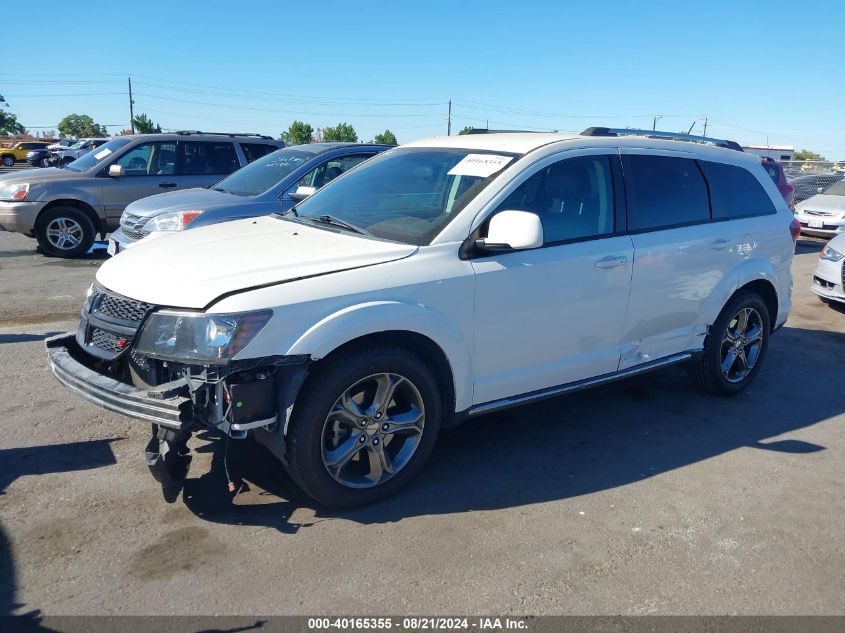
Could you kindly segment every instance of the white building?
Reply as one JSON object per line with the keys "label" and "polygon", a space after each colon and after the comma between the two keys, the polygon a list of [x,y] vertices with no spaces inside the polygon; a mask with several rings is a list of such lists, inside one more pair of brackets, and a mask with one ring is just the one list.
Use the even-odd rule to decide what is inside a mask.
{"label": "white building", "polygon": [[767,157],[779,161],[788,161],[792,160],[795,150],[794,146],[747,145],[741,147],[745,152],[757,155],[763,157]]}

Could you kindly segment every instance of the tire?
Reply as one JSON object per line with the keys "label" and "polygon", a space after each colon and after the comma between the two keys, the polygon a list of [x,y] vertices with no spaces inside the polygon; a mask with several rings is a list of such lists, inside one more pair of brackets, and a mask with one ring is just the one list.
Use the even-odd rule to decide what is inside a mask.
{"label": "tire", "polygon": [[96,235],[96,230],[94,224],[88,215],[81,210],[74,207],[58,206],[47,210],[38,219],[35,229],[35,233],[39,248],[45,255],[53,257],[70,258],[77,257],[86,253],[94,243]]}
{"label": "tire", "polygon": [[43,168],[47,168],[50,167],[50,163],[49,158],[44,158],[40,159],[39,163],[39,167]]}
{"label": "tire", "polygon": [[3,166],[7,167],[11,167],[15,165],[16,161],[15,157],[11,155],[4,155],[2,158],[2,162]]}
{"label": "tire", "polygon": [[[708,392],[719,395],[734,395],[745,389],[757,375],[765,359],[771,330],[770,317],[765,301],[755,292],[743,291],[733,296],[723,309],[711,328],[705,340],[703,355],[692,363],[692,376],[697,383]],[[746,314],[747,330],[740,336],[736,335],[741,322],[736,320],[740,313]],[[760,338],[759,345],[753,342],[757,337],[758,325]],[[723,363],[728,366],[727,372],[723,371]]]}
{"label": "tire", "polygon": [[[413,352],[397,346],[380,344],[370,347],[357,347],[328,358],[316,367],[297,397],[286,437],[286,468],[298,486],[318,502],[328,507],[347,508],[369,504],[394,493],[416,475],[430,455],[436,442],[442,415],[441,391],[432,369]],[[349,421],[356,419],[342,411],[341,396],[352,393],[357,388],[363,388],[358,404],[353,403],[365,422],[356,426]],[[382,384],[395,385],[382,411],[366,411],[367,407],[374,404]],[[338,454],[352,455],[339,466],[330,473],[333,450]],[[394,433],[388,433],[387,426],[398,424],[400,419],[405,428]],[[410,420],[415,418],[420,421],[411,426]]]}

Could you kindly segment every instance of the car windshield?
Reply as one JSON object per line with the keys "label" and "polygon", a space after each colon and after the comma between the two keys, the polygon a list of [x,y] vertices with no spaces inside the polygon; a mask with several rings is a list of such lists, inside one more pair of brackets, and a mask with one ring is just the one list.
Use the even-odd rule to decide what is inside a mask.
{"label": "car windshield", "polygon": [[253,196],[263,193],[309,160],[315,157],[314,153],[298,150],[285,148],[266,155],[256,160],[231,174],[213,186],[214,189],[241,196]]}
{"label": "car windshield", "polygon": [[66,165],[66,169],[76,172],[86,171],[103,162],[109,156],[127,144],[133,139],[126,137],[114,139],[85,154],[81,157]]}
{"label": "car windshield", "polygon": [[824,195],[830,195],[845,196],[845,180],[840,180],[824,191]]}
{"label": "car windshield", "polygon": [[385,152],[343,175],[296,206],[299,218],[325,219],[325,224],[340,227],[341,222],[356,227],[375,237],[417,245],[427,244],[503,169],[515,159],[514,155],[496,154],[463,149],[425,148],[400,148]]}
{"label": "car windshield", "polygon": [[82,141],[78,141],[75,143],[69,146],[69,149],[78,149],[82,147],[82,146],[85,142],[83,139]]}

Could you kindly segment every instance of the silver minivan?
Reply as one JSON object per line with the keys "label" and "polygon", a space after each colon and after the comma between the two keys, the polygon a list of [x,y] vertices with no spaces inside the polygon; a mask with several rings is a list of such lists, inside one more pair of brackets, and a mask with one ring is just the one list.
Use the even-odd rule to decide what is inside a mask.
{"label": "silver minivan", "polygon": [[0,229],[22,233],[35,238],[41,251],[48,256],[75,257],[88,252],[99,233],[102,237],[117,227],[123,210],[131,202],[154,194],[181,189],[208,186],[257,158],[285,146],[282,141],[255,134],[231,134],[185,131],[166,134],[127,135],[115,138],[61,168],[36,169],[14,172],[0,177]]}

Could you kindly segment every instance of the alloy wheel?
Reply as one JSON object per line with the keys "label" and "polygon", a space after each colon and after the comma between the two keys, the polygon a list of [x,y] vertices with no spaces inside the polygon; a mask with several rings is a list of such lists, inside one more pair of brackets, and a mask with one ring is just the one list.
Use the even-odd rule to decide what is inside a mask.
{"label": "alloy wheel", "polygon": [[406,467],[419,445],[424,431],[425,409],[419,389],[408,379],[396,373],[381,373],[371,375],[353,384],[342,393],[330,410],[324,422],[321,439],[323,463],[331,477],[341,485],[352,488],[370,488],[382,484]]}
{"label": "alloy wheel", "polygon": [[48,225],[45,232],[47,239],[51,245],[60,250],[70,250],[80,245],[83,239],[83,230],[80,224],[71,218],[61,217],[53,219]]}
{"label": "alloy wheel", "polygon": [[737,312],[728,323],[721,345],[720,367],[723,376],[728,382],[735,383],[742,382],[751,372],[759,359],[765,334],[762,316],[754,308],[746,307]]}

